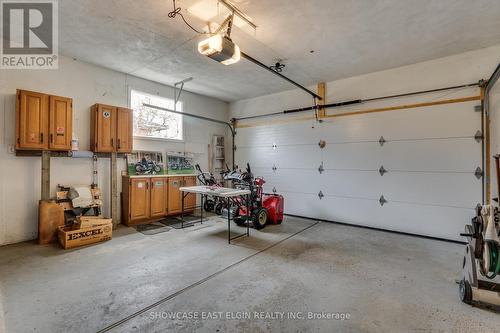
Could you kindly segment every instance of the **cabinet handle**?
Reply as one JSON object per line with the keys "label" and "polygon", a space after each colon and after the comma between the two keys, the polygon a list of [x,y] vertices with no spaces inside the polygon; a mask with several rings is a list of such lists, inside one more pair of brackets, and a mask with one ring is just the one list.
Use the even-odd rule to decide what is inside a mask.
{"label": "cabinet handle", "polygon": [[40,143],[43,143],[44,142],[43,133],[40,133]]}
{"label": "cabinet handle", "polygon": [[53,135],[51,132],[50,137],[50,143],[53,143]]}
{"label": "cabinet handle", "polygon": [[111,138],[111,147],[114,147],[114,140],[115,139]]}
{"label": "cabinet handle", "polygon": [[149,187],[149,182],[146,182],[146,188],[148,191]]}
{"label": "cabinet handle", "polygon": [[120,139],[117,139],[117,148],[120,149],[121,148],[121,144]]}

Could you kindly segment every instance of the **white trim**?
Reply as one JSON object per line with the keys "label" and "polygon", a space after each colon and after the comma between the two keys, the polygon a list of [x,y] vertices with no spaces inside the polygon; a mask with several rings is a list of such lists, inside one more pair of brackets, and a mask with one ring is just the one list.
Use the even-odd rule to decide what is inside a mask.
{"label": "white trim", "polygon": [[[182,134],[180,139],[168,138],[153,137],[145,136],[139,136],[133,135],[133,139],[144,140],[159,141],[170,142],[185,143],[185,127],[184,116],[180,114],[181,118],[181,124]],[[127,98],[128,108],[132,109],[131,103],[132,93],[133,92],[144,95],[149,96],[154,98],[157,97],[172,101],[174,103],[175,103],[175,99],[158,94],[155,94],[132,88],[129,84],[128,89],[128,94]],[[184,105],[184,101],[178,99],[177,104],[181,107],[176,111],[183,112]],[[174,109],[177,109],[175,104],[174,105]],[[169,111],[164,111],[167,112]]]}
{"label": "white trim", "polygon": [[[177,143],[185,143],[185,142],[184,138],[182,139],[176,139],[162,138],[143,136],[133,136],[134,141],[135,140],[152,141],[159,141]],[[184,137],[184,135],[182,136]]]}

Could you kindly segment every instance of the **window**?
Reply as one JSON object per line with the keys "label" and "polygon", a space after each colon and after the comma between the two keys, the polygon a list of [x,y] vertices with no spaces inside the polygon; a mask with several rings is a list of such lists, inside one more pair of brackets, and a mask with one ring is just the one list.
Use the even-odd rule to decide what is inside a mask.
{"label": "window", "polygon": [[[183,140],[183,116],[181,115],[166,111],[150,108],[143,106],[144,103],[174,110],[174,100],[133,90],[132,89],[130,97],[130,105],[133,110],[134,122],[133,135],[138,137],[162,139]],[[182,103],[178,101],[176,111],[182,111]]]}

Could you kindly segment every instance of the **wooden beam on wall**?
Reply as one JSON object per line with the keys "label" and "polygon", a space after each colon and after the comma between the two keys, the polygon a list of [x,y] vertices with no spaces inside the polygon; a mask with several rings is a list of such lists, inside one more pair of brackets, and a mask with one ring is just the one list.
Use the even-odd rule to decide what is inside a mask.
{"label": "wooden beam on wall", "polygon": [[112,151],[110,160],[111,190],[111,203],[110,203],[112,223],[115,229],[120,222],[118,218],[118,199],[117,176],[117,153]]}
{"label": "wooden beam on wall", "polygon": [[[429,102],[403,105],[380,108],[371,109],[356,111],[332,114],[330,115],[326,114],[322,119],[341,117],[361,115],[365,114],[400,110],[409,109],[432,106],[450,104],[481,100],[481,96],[480,95],[476,96],[473,96]],[[265,122],[262,122],[246,124],[237,123],[236,128],[246,128],[262,126],[276,125],[290,123],[300,121],[304,121],[316,119],[314,117],[308,116],[306,117],[294,118],[273,120],[269,120]]]}
{"label": "wooden beam on wall", "polygon": [[403,105],[388,107],[371,109],[359,111],[340,113],[328,115],[325,115],[325,118],[331,118],[349,116],[366,114],[373,113],[392,111],[407,109],[417,108],[431,106],[447,104],[459,103],[478,100],[481,100],[481,96],[471,96],[469,97],[451,99],[429,102],[420,103]]}
{"label": "wooden beam on wall", "polygon": [[46,201],[50,200],[50,164],[51,152],[49,151],[44,151],[46,150],[42,151],[41,162],[41,200]]}
{"label": "wooden beam on wall", "polygon": [[318,85],[317,92],[318,94],[322,99],[318,101],[318,105],[320,106],[318,112],[318,116],[319,118],[323,118],[326,114],[326,110],[324,107],[320,107],[326,104],[326,83],[322,82],[321,81]]}

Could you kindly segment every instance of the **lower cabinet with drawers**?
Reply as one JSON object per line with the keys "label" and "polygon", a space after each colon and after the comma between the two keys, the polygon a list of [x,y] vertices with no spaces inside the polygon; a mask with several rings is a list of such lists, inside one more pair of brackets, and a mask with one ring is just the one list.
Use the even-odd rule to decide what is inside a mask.
{"label": "lower cabinet with drawers", "polygon": [[[146,223],[154,221],[170,215],[176,215],[182,213],[182,194],[179,188],[185,186],[196,186],[196,176],[166,175],[164,176],[122,176],[122,222],[127,225],[132,225]],[[196,206],[196,194],[188,194],[184,200],[184,212],[193,212]]]}

